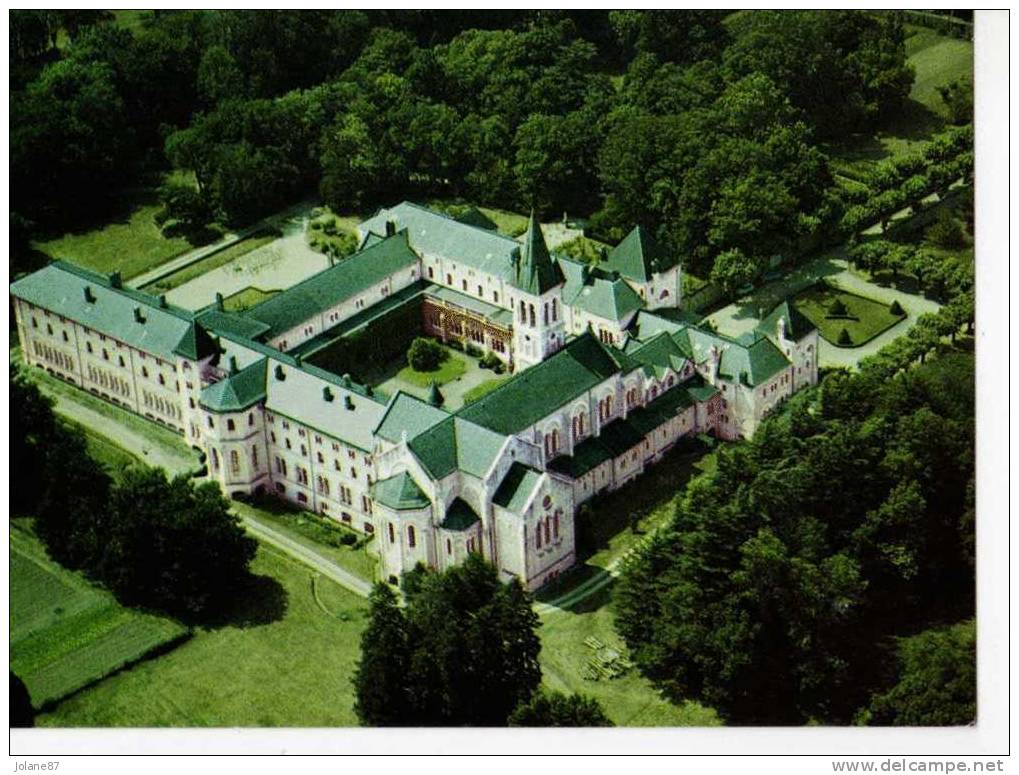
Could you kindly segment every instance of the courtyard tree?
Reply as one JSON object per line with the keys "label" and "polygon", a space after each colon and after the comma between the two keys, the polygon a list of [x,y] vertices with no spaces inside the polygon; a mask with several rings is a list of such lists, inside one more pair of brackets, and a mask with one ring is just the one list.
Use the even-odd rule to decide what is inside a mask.
{"label": "courtyard tree", "polygon": [[747,255],[737,248],[733,248],[718,255],[715,259],[711,274],[711,280],[720,286],[728,296],[734,296],[738,289],[753,281],[762,272],[762,263],[759,259]]}
{"label": "courtyard tree", "polygon": [[432,339],[424,337],[416,337],[411,344],[407,353],[407,363],[415,370],[421,372],[436,371],[442,362],[449,356],[439,343]]}

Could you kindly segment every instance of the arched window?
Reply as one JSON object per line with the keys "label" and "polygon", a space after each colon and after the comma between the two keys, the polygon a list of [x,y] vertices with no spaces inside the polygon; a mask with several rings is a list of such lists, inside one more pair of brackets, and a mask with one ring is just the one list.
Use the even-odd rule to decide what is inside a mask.
{"label": "arched window", "polygon": [[549,306],[548,302],[545,302],[543,310],[543,323],[545,326],[549,325],[550,319],[550,313]]}
{"label": "arched window", "polygon": [[659,297],[660,300],[668,297],[669,293],[668,289],[663,289]]}
{"label": "arched window", "polygon": [[552,319],[554,322],[558,320],[558,300],[553,297],[552,304]]}
{"label": "arched window", "polygon": [[389,539],[391,544],[395,542],[395,532],[394,527],[392,523],[388,523],[388,533]]}
{"label": "arched window", "polygon": [[211,449],[212,457],[213,471],[218,471],[220,465],[218,451],[214,448]]}
{"label": "arched window", "polygon": [[412,525],[408,527],[408,544],[409,548],[415,548],[416,544],[416,535],[414,527]]}
{"label": "arched window", "polygon": [[526,307],[525,302],[521,299],[519,308],[520,318],[521,323],[526,322]]}
{"label": "arched window", "polygon": [[542,533],[541,524],[540,522],[536,525],[535,538],[535,543],[536,549],[540,549],[542,546]]}
{"label": "arched window", "polygon": [[251,448],[251,457],[252,469],[257,470],[259,465],[258,450],[257,446]]}
{"label": "arched window", "polygon": [[559,525],[561,510],[555,510],[553,517],[553,533],[554,537],[558,539],[559,535]]}
{"label": "arched window", "polygon": [[533,304],[528,304],[529,312],[529,323],[532,328],[536,325],[536,320],[535,309]]}
{"label": "arched window", "polygon": [[229,457],[231,474],[235,476],[240,475],[240,456],[237,450],[235,449],[230,451]]}

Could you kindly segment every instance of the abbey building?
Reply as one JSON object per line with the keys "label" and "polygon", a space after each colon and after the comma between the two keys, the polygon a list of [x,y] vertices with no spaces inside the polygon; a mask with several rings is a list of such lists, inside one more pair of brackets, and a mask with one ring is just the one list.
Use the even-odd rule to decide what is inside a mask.
{"label": "abbey building", "polygon": [[[708,432],[726,440],[749,436],[772,409],[800,388],[817,382],[818,331],[789,304],[778,305],[751,334],[733,340],[682,320],[680,262],[639,226],[593,267],[550,252],[534,217],[521,241],[405,203],[381,211],[360,226],[360,251],[245,312],[228,312],[221,302],[193,312],[124,285],[118,275],[103,276],[58,261],[10,285],[24,360],[91,393],[172,428],[207,455],[209,473],[230,495],[268,493],[372,535],[384,578],[395,580],[418,562],[444,569],[475,551],[534,590],[575,562],[574,516],[581,503],[636,478],[686,435]],[[491,392],[455,411],[402,392],[388,395],[353,378],[368,347],[382,348],[409,328],[500,358],[513,375]]]}

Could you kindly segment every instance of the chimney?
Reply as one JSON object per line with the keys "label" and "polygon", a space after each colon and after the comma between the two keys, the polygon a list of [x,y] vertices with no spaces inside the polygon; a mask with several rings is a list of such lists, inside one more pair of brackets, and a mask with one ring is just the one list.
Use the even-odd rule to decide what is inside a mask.
{"label": "chimney", "polygon": [[344,373],[341,378],[344,386],[349,388],[352,383],[352,379],[350,373]]}
{"label": "chimney", "polygon": [[348,410],[354,410],[355,406],[353,401],[350,395],[346,395],[344,400],[345,408]]}
{"label": "chimney", "polygon": [[159,304],[160,308],[164,308],[164,309],[168,307],[168,303],[166,298],[166,294],[160,294],[158,298],[159,300]]}
{"label": "chimney", "polygon": [[90,286],[85,286],[83,291],[85,300],[88,303],[93,304],[96,302],[96,298]]}
{"label": "chimney", "polygon": [[385,224],[385,233],[386,237],[390,237],[396,235],[396,225],[395,221],[387,220]]}
{"label": "chimney", "polygon": [[134,313],[134,319],[137,323],[141,324],[145,324],[145,318],[143,314],[140,306],[135,306],[133,311]]}
{"label": "chimney", "polygon": [[224,310],[224,298],[222,293],[218,292],[215,295],[215,300],[216,306],[218,310]]}
{"label": "chimney", "polygon": [[283,367],[279,364],[277,364],[274,371],[275,377],[278,381],[284,381],[286,377]]}
{"label": "chimney", "polygon": [[323,399],[328,402],[332,402],[334,399],[334,395],[330,387],[326,386],[323,389]]}
{"label": "chimney", "polygon": [[122,288],[122,279],[120,271],[115,271],[109,275],[109,283],[112,288]]}
{"label": "chimney", "polygon": [[229,360],[230,374],[233,375],[237,374],[239,371],[236,356],[231,356]]}

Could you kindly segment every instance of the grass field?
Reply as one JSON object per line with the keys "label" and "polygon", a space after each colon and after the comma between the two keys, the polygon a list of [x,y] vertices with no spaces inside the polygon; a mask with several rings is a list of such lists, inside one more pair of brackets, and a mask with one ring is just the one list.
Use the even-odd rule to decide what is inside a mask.
{"label": "grass field", "polygon": [[615,679],[593,681],[584,678],[581,673],[594,652],[583,642],[591,636],[625,654],[621,638],[615,633],[610,598],[612,589],[610,584],[574,608],[545,615],[539,630],[542,646],[539,658],[543,674],[543,683],[550,689],[566,692],[580,692],[596,698],[612,721],[620,726],[715,726],[721,723],[716,712],[693,701],[676,704],[659,695],[649,681],[641,676],[635,667]]}
{"label": "grass field", "polygon": [[911,33],[906,40],[906,49],[908,60],[916,69],[916,76],[910,95],[912,99],[944,116],[947,112],[937,90],[941,86],[962,78],[972,79],[974,73],[973,46],[972,42],[944,36],[924,27],[907,26],[907,33]]}
{"label": "grass field", "polygon": [[267,291],[251,286],[243,290],[229,296],[224,299],[224,308],[228,311],[242,311],[251,308],[276,295],[280,291],[276,290]]}
{"label": "grass field", "polygon": [[366,602],[328,580],[314,575],[308,568],[262,545],[251,568],[263,581],[264,594],[246,599],[249,611],[237,624],[196,632],[190,640],[169,653],[118,674],[58,705],[52,712],[37,718],[37,725],[53,727],[194,726],[354,726],[352,674],[360,652],[360,635],[366,621]]}
{"label": "grass field", "polygon": [[172,620],[127,609],[119,605],[111,594],[88,583],[84,578],[61,567],[48,558],[44,549],[29,527],[27,519],[11,521],[10,542],[10,667],[24,681],[37,708],[94,682],[157,649],[166,647],[186,635],[186,627]]}
{"label": "grass field", "polygon": [[[860,346],[902,320],[906,315],[893,315],[886,304],[832,288],[823,284],[818,284],[799,293],[795,298],[796,307],[817,327],[821,336],[830,343],[837,346]],[[829,318],[829,311],[836,298],[841,299],[853,319]],[[839,336],[844,327],[852,338],[852,345],[839,344]]]}
{"label": "grass field", "polygon": [[277,239],[278,235],[266,233],[257,233],[182,269],[145,286],[143,290],[156,294],[170,291],[206,273],[223,266],[244,255]]}
{"label": "grass field", "polygon": [[433,381],[440,386],[462,376],[467,371],[467,365],[463,359],[451,353],[448,358],[442,362],[437,370],[428,372],[418,371],[409,365],[401,369],[396,376],[407,383],[420,387],[429,387]]}
{"label": "grass field", "polygon": [[90,231],[70,233],[56,238],[35,242],[33,247],[52,258],[63,259],[98,272],[108,273],[120,270],[125,280],[141,274],[193,248],[192,244],[182,237],[164,237],[153,216],[161,209],[159,205],[150,203],[136,207],[122,219]]}
{"label": "grass field", "polygon": [[526,216],[497,208],[477,207],[481,212],[495,223],[499,232],[507,236],[516,237],[522,234],[527,230],[528,220]]}
{"label": "grass field", "polygon": [[77,426],[85,433],[89,455],[95,460],[103,465],[112,476],[116,477],[128,467],[138,462],[136,457],[105,437],[83,426]]}
{"label": "grass field", "polygon": [[501,377],[485,381],[465,392],[463,398],[464,405],[469,404],[480,399],[496,388],[509,377]]}

